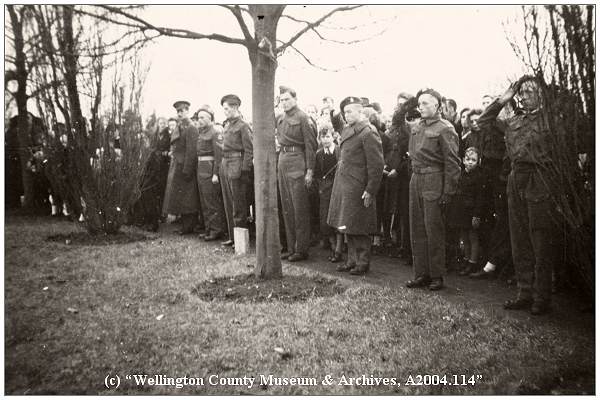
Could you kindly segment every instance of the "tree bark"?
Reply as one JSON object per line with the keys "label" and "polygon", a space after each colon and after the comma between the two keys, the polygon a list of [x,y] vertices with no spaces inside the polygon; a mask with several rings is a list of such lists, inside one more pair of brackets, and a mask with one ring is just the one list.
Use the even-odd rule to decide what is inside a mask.
{"label": "tree bark", "polygon": [[249,55],[252,66],[252,81],[254,149],[256,224],[256,257],[255,276],[260,279],[274,279],[282,277],[282,269],[280,257],[279,224],[278,216],[276,167],[277,161],[275,145],[274,86],[277,63],[273,52],[276,41],[276,30],[279,18],[283,10],[283,6],[267,5],[250,5],[250,12],[254,20],[255,34],[255,43],[248,46]]}
{"label": "tree bark", "polygon": [[24,203],[21,205],[25,208],[32,208],[34,197],[34,180],[31,172],[27,167],[27,163],[31,158],[32,154],[31,147],[31,134],[32,120],[30,123],[27,107],[27,85],[28,73],[26,65],[26,56],[24,50],[24,36],[23,32],[24,14],[24,8],[17,10],[14,5],[7,5],[13,30],[15,51],[15,66],[16,78],[18,86],[15,98],[17,105],[18,114],[17,121],[17,132],[22,181],[24,193]]}

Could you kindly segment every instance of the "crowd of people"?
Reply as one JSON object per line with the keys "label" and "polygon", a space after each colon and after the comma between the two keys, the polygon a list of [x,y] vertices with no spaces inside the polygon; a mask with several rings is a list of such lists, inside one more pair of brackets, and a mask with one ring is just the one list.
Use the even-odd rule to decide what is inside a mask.
{"label": "crowd of people", "polygon": [[[322,106],[309,105],[300,110],[296,90],[281,85],[274,109],[276,134],[278,196],[282,258],[294,263],[308,258],[313,246],[319,245],[329,249],[328,262],[337,263],[336,269],[354,275],[368,274],[373,253],[401,259],[413,266],[414,278],[405,283],[408,288],[425,287],[435,291],[444,288],[444,275],[452,271],[474,279],[515,276],[519,289],[517,298],[504,303],[506,309],[529,309],[535,316],[549,311],[558,230],[544,166],[553,163],[537,81],[524,76],[500,96],[483,96],[481,105],[458,109],[456,102],[429,88],[415,94],[399,93],[394,111],[388,118],[379,104],[364,97],[347,96],[337,108],[332,97],[324,97]],[[158,127],[150,139],[152,153],[146,167],[142,195],[135,209],[149,229],[156,231],[162,221],[181,221],[180,235],[197,235],[204,241],[221,241],[222,246],[234,246],[234,227],[253,229],[254,209],[253,135],[251,124],[240,115],[241,98],[230,93],[220,100],[226,119],[223,124],[216,123],[212,107],[203,104],[192,113],[189,101],[174,102],[177,118],[158,118]]]}

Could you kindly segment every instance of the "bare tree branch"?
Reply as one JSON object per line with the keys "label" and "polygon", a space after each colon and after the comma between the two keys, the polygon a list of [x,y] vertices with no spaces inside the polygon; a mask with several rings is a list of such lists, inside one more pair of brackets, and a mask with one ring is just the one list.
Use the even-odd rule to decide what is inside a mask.
{"label": "bare tree branch", "polygon": [[297,54],[306,62],[313,67],[326,72],[340,72],[345,70],[352,69],[356,70],[358,66],[354,65],[348,66],[337,69],[332,69],[325,67],[322,66],[315,63],[307,56],[293,45],[289,45],[288,47],[293,50]]}
{"label": "bare tree branch", "polygon": [[249,43],[253,42],[255,41],[249,31],[248,27],[243,18],[241,8],[237,5],[233,6],[225,5],[220,5],[229,10],[235,17],[241,29],[245,39]]}
{"label": "bare tree branch", "polygon": [[204,34],[184,29],[171,28],[156,26],[139,17],[124,11],[120,8],[107,5],[100,5],[99,7],[126,18],[127,19],[135,23],[129,23],[108,18],[107,16],[100,17],[92,13],[86,13],[89,15],[94,16],[119,25],[136,28],[142,31],[151,30],[155,31],[162,35],[166,36],[193,39],[205,39],[218,41],[231,44],[238,44],[244,46],[248,45],[247,41],[243,39],[229,37],[224,35],[214,33],[212,34]]}
{"label": "bare tree branch", "polygon": [[358,8],[363,5],[354,5],[352,6],[345,6],[336,8],[332,10],[317,20],[309,24],[299,31],[294,35],[286,42],[280,46],[275,50],[275,54],[279,54],[283,52],[286,48],[290,46],[304,34],[320,25],[324,21],[330,17],[334,14],[340,12],[350,11]]}

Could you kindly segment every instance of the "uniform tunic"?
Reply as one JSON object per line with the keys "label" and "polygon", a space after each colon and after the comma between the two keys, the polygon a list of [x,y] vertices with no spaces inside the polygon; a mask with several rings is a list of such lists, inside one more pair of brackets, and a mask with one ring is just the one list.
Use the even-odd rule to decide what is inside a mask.
{"label": "uniform tunic", "polygon": [[310,211],[309,194],[304,179],[307,169],[314,169],[317,144],[310,117],[295,106],[279,118],[277,125],[278,139],[281,146],[278,163],[278,183],[281,196],[283,217],[285,226],[288,251],[295,253],[307,254],[310,243]]}

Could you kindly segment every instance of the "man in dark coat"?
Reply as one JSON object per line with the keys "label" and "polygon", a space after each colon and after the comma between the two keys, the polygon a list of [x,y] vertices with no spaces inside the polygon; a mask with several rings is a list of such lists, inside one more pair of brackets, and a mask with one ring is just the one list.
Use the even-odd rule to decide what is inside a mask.
{"label": "man in dark coat", "polygon": [[440,94],[431,88],[417,93],[421,118],[417,125],[413,127],[409,145],[409,155],[411,159],[412,173],[409,196],[410,224],[413,259],[414,279],[407,282],[406,286],[410,288],[429,286],[430,291],[443,289],[443,275],[445,271],[445,228],[443,212],[451,197],[455,193],[461,169],[458,157],[458,137],[451,123],[441,118],[442,99]]}
{"label": "man in dark coat", "polygon": [[317,145],[315,133],[309,116],[297,107],[296,91],[283,85],[280,89],[280,101],[286,113],[277,120],[277,132],[280,149],[278,164],[278,183],[281,195],[283,219],[285,224],[287,249],[289,253],[283,253],[282,257],[292,262],[307,259],[311,233],[311,218],[308,188],[312,185]]}
{"label": "man in dark coat", "polygon": [[248,221],[247,187],[253,184],[252,178],[253,156],[253,146],[250,126],[241,117],[239,110],[242,101],[237,95],[232,94],[222,97],[221,102],[226,118],[223,135],[223,150],[220,156],[220,178],[229,235],[229,239],[221,244],[225,246],[234,246],[233,233],[235,227],[247,228]]}
{"label": "man in dark coat", "polygon": [[198,160],[197,173],[197,180],[199,191],[199,195],[206,231],[204,238],[205,241],[213,241],[219,239],[227,229],[225,219],[221,189],[218,176],[219,166],[214,157],[221,151],[218,142],[219,133],[214,127],[214,114],[212,110],[209,106],[203,105],[195,114],[193,118],[197,123],[199,127],[199,134],[196,148]]}
{"label": "man in dark coat", "polygon": [[198,137],[198,130],[188,118],[190,103],[186,101],[176,101],[173,106],[177,111],[179,122],[171,137],[171,160],[163,208],[163,214],[181,215],[182,221],[182,228],[178,233],[182,235],[193,233],[197,222],[197,215],[199,207],[198,189],[196,179],[196,144]]}
{"label": "man in dark coat", "polygon": [[357,97],[349,97],[342,101],[341,106],[348,124],[342,131],[340,160],[335,177],[328,215],[328,224],[346,234],[348,245],[348,258],[345,264],[337,268],[338,271],[349,271],[354,275],[362,275],[368,272],[370,261],[370,253],[371,239],[369,235],[377,232],[375,197],[381,182],[384,164],[382,145],[378,134],[362,113],[361,99]]}

